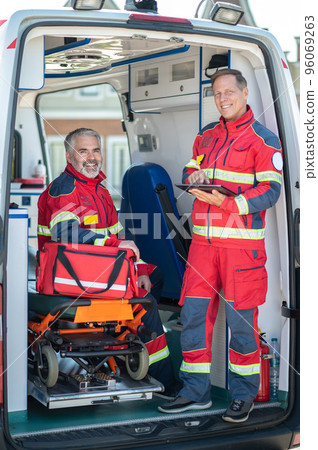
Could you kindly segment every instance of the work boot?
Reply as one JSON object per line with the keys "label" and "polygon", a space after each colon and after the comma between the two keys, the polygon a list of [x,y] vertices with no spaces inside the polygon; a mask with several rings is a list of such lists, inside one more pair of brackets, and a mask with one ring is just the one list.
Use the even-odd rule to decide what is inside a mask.
{"label": "work boot", "polygon": [[244,422],[248,419],[250,412],[253,410],[254,406],[253,402],[245,402],[241,400],[237,399],[234,399],[224,414],[223,413],[222,419],[229,422],[239,423]]}
{"label": "work boot", "polygon": [[204,402],[197,402],[184,398],[186,397],[179,396],[174,400],[172,401],[162,405],[158,407],[159,412],[170,413],[179,413],[184,412],[190,410],[202,410],[210,408],[212,405],[212,401]]}

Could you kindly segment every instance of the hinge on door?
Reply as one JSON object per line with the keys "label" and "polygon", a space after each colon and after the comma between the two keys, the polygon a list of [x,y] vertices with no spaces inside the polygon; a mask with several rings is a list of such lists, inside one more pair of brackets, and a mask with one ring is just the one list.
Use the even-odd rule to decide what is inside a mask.
{"label": "hinge on door", "polygon": [[295,257],[296,263],[300,265],[300,210],[298,207],[294,212],[294,245]]}
{"label": "hinge on door", "polygon": [[299,320],[300,318],[300,310],[295,308],[292,308],[288,307],[286,302],[285,301],[282,303],[281,310],[281,315],[286,318]]}

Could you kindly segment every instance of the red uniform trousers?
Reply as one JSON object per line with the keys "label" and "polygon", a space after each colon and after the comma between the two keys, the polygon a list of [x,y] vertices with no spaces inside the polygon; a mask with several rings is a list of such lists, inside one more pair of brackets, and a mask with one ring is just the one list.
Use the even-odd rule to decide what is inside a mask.
{"label": "red uniform trousers", "polygon": [[264,250],[255,251],[237,248],[227,248],[198,243],[193,241],[190,248],[180,301],[182,306],[181,317],[183,328],[181,335],[181,343],[183,355],[183,362],[180,369],[180,377],[185,384],[179,395],[198,402],[205,402],[210,400],[210,370],[212,355],[211,349],[214,324],[217,316],[219,301],[219,292],[223,286],[224,296],[220,301],[226,301],[226,311],[227,323],[231,331],[231,336],[229,354],[229,384],[232,398],[252,402],[258,392],[260,365],[258,330],[257,320],[258,316],[258,310],[257,305],[264,303],[267,289],[267,275],[265,267],[266,255]]}

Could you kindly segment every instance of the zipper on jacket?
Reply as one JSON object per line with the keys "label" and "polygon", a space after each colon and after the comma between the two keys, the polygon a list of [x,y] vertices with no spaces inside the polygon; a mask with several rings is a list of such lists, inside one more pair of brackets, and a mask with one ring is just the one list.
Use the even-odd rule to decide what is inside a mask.
{"label": "zipper on jacket", "polygon": [[226,137],[224,142],[217,152],[214,163],[213,174],[212,183],[210,184],[214,184],[215,173],[217,160],[218,155],[220,151],[225,145],[228,138],[228,130],[225,122],[224,125],[224,126],[226,130]]}
{"label": "zipper on jacket", "polygon": [[98,198],[101,202],[104,210],[105,216],[105,223],[107,228],[107,213],[104,203],[104,197],[102,196],[103,199],[99,199],[101,198],[99,197],[97,189],[99,185],[97,184],[95,188],[96,194]]}
{"label": "zipper on jacket", "polygon": [[[102,221],[99,209],[95,198],[93,194],[92,193],[92,197],[94,201],[96,208],[100,223],[102,223]],[[98,195],[97,196],[98,198]]]}
{"label": "zipper on jacket", "polygon": [[230,143],[227,150],[224,158],[223,165],[224,167],[229,151],[229,150],[234,140],[233,138],[230,142]]}
{"label": "zipper on jacket", "polygon": [[208,164],[210,157],[213,151],[214,150],[217,143],[219,139],[218,137],[215,141],[215,142],[212,149],[211,150],[208,156],[207,163]]}
{"label": "zipper on jacket", "polygon": [[266,266],[264,265],[260,266],[259,266],[251,268],[237,269],[236,268],[236,272],[248,271],[252,270],[261,269],[259,268],[263,268]]}

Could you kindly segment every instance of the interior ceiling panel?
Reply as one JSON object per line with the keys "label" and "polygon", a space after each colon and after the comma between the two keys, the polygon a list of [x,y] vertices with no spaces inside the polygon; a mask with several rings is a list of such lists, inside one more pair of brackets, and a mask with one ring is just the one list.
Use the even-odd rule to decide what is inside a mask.
{"label": "interior ceiling panel", "polygon": [[46,39],[45,62],[45,74],[59,74],[111,68],[114,64],[176,48],[183,45],[178,45],[174,42],[150,39],[143,35],[132,35],[130,38],[113,36],[102,38],[96,38],[75,40],[66,38],[59,40],[55,37],[52,38],[52,42],[50,42],[51,37]]}

